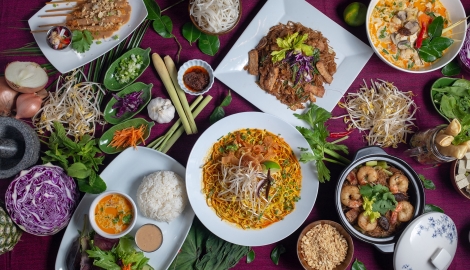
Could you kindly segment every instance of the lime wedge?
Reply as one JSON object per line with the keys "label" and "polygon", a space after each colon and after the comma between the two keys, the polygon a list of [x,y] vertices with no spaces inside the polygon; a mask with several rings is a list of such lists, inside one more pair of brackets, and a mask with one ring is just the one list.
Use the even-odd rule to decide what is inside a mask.
{"label": "lime wedge", "polygon": [[280,165],[276,162],[268,160],[262,163],[263,169],[264,171],[268,171],[266,170],[271,169],[271,173],[274,173],[280,170],[281,169]]}

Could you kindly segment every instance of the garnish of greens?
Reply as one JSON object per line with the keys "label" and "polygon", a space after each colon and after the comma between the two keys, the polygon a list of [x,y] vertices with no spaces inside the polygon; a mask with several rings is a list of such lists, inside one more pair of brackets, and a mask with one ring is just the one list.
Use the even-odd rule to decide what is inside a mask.
{"label": "garnish of greens", "polygon": [[194,42],[198,41],[198,47],[203,53],[208,55],[213,56],[217,53],[220,47],[220,41],[218,36],[210,35],[204,33],[199,30],[195,26],[192,22],[186,22],[183,27],[183,35],[190,45]]}
{"label": "garnish of greens", "polygon": [[365,263],[363,263],[356,258],[356,259],[352,265],[352,266],[351,270],[366,270],[366,268],[364,264]]}
{"label": "garnish of greens", "polygon": [[227,95],[223,100],[221,104],[215,108],[213,112],[211,114],[209,120],[210,120],[210,124],[213,124],[224,117],[225,116],[225,112],[223,108],[229,105],[230,105],[232,98],[230,91],[230,89]]}
{"label": "garnish of greens", "polygon": [[111,107],[118,110],[115,117],[120,118],[124,113],[129,112],[135,112],[143,102],[142,93],[143,95],[143,90],[133,92],[126,95],[122,97],[122,98],[114,94],[111,95],[118,101]]}
{"label": "garnish of greens", "polygon": [[422,44],[418,49],[418,54],[421,59],[426,62],[433,62],[442,57],[442,52],[454,43],[453,39],[441,36],[443,31],[444,20],[442,16],[439,16],[434,18],[427,28],[427,33],[428,37],[422,40]]}
{"label": "garnish of greens", "polygon": [[424,175],[420,174],[418,174],[420,180],[422,181],[425,188],[431,190],[435,190],[436,188],[436,187],[432,180],[427,179]]}
{"label": "garnish of greens", "polygon": [[368,216],[371,221],[375,220],[381,216],[381,215],[385,215],[387,211],[394,211],[397,205],[397,202],[394,196],[387,187],[379,184],[373,186],[369,184],[360,187],[360,193],[364,201],[364,205],[365,215]]}
{"label": "garnish of greens", "polygon": [[470,81],[463,79],[456,79],[452,84],[448,85],[439,85],[438,81],[435,82],[431,90],[433,102],[434,102],[444,116],[451,119],[456,118],[461,121],[466,115],[470,114]]}
{"label": "garnish of greens", "polygon": [[281,244],[277,244],[271,252],[270,257],[274,264],[278,265],[279,261],[281,255],[286,252],[286,251],[285,247]]}
{"label": "garnish of greens", "polygon": [[339,142],[349,137],[347,136],[332,142],[327,142],[326,140],[329,136],[329,132],[324,124],[332,115],[324,109],[319,107],[315,104],[312,103],[307,111],[301,115],[297,114],[294,114],[296,117],[307,122],[311,128],[308,128],[297,126],[297,130],[302,134],[309,144],[311,150],[303,148],[300,150],[302,151],[300,161],[306,163],[310,161],[315,161],[318,173],[319,181],[322,183],[330,180],[330,172],[324,163],[325,161],[340,164],[345,166],[351,162],[336,152],[342,151],[344,154],[348,154],[347,146],[336,144]]}
{"label": "garnish of greens", "polygon": [[54,131],[52,131],[49,137],[49,141],[45,142],[49,150],[45,151],[42,160],[44,164],[50,162],[60,166],[66,171],[68,175],[76,180],[80,191],[93,194],[97,194],[106,190],[106,184],[98,174],[98,166],[102,164],[104,157],[101,150],[96,145],[96,140],[92,139],[90,135],[85,135],[77,142],[75,142],[66,135],[64,127],[60,122],[54,121]]}
{"label": "garnish of greens", "polygon": [[131,54],[130,57],[125,58],[121,60],[118,66],[116,67],[115,78],[119,83],[124,84],[134,80],[135,78],[139,76],[141,68],[143,65],[143,59],[141,55],[137,55]]}
{"label": "garnish of greens", "polygon": [[427,204],[424,206],[424,210],[423,215],[424,213],[433,212],[437,212],[444,213],[444,210],[437,206],[432,204]]}
{"label": "garnish of greens", "polygon": [[195,218],[188,234],[179,252],[169,267],[170,270],[189,269],[199,270],[206,269],[228,269],[236,265],[240,260],[243,257],[249,253],[250,248],[246,246],[241,246],[227,242],[219,238],[206,229],[197,218]]}
{"label": "garnish of greens", "polygon": [[91,249],[87,250],[89,257],[94,259],[93,265],[106,269],[112,270],[131,269],[141,270],[145,266],[149,269],[153,269],[147,264],[149,260],[142,251],[136,251],[134,248],[134,241],[132,237],[128,236],[124,236],[119,239],[119,243],[109,251],[104,251],[99,248],[93,244],[93,241],[90,241]]}
{"label": "garnish of greens", "polygon": [[81,30],[74,30],[72,33],[72,48],[76,51],[80,53],[83,53],[89,50],[91,45],[93,42],[93,37],[91,33],[87,30],[79,31]]}
{"label": "garnish of greens", "polygon": [[277,45],[282,49],[278,51],[274,51],[271,53],[272,59],[273,64],[282,60],[286,57],[287,52],[291,51],[295,54],[302,54],[306,56],[313,56],[313,47],[304,43],[308,39],[308,34],[305,34],[300,37],[298,32],[294,33],[283,38],[276,38]]}

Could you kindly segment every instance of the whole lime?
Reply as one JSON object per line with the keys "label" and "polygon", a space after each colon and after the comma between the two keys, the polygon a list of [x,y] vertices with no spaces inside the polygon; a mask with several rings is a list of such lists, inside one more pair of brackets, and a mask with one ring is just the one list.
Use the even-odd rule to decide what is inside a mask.
{"label": "whole lime", "polygon": [[366,19],[367,9],[366,5],[362,3],[358,2],[353,2],[348,5],[344,11],[343,16],[344,20],[348,25],[353,26],[360,26],[364,24]]}

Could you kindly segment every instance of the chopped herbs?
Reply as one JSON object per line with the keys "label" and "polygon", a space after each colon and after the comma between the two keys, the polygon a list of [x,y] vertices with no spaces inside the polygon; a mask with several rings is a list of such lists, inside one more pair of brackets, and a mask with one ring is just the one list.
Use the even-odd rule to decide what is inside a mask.
{"label": "chopped herbs", "polygon": [[144,63],[143,62],[143,57],[140,55],[131,54],[131,56],[126,58],[122,59],[119,64],[114,75],[115,75],[115,79],[121,84],[125,84],[137,78],[140,74],[141,69]]}
{"label": "chopped herbs", "polygon": [[87,30],[79,31],[81,30],[74,30],[72,33],[72,48],[76,51],[80,53],[83,53],[89,50],[91,45],[93,41],[93,37],[91,33]]}

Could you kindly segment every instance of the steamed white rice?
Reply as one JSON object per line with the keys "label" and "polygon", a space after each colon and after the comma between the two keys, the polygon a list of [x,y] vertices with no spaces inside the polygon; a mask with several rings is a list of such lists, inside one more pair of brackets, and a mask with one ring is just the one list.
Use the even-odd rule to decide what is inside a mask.
{"label": "steamed white rice", "polygon": [[184,180],[174,172],[170,171],[158,171],[144,177],[137,191],[137,203],[139,208],[143,215],[149,218],[164,222],[170,222],[182,213],[188,201],[185,184]]}

